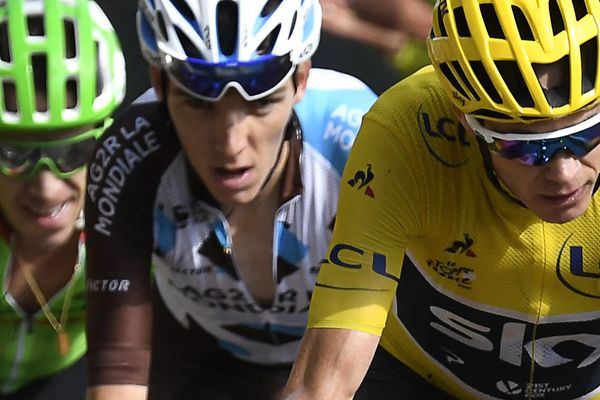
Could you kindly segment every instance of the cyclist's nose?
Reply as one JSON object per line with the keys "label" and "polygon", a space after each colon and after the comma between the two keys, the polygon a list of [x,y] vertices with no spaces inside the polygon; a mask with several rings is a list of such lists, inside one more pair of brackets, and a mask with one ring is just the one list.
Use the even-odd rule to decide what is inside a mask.
{"label": "cyclist's nose", "polygon": [[225,110],[220,113],[220,127],[216,133],[218,137],[217,142],[220,151],[224,153],[227,156],[234,156],[240,153],[246,146],[248,138],[248,116],[246,112],[242,110]]}
{"label": "cyclist's nose", "polygon": [[573,179],[577,174],[581,166],[580,162],[569,150],[561,150],[554,155],[550,161],[544,167],[544,174],[547,179],[553,181],[560,183],[567,183]]}
{"label": "cyclist's nose", "polygon": [[44,198],[52,198],[58,192],[64,188],[64,180],[55,175],[46,165],[42,165],[33,175],[29,180],[29,190],[31,194]]}

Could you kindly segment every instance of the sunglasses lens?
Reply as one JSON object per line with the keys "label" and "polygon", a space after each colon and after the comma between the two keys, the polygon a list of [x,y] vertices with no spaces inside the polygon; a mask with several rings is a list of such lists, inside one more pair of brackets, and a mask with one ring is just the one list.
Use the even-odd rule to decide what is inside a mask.
{"label": "sunglasses lens", "polygon": [[[486,128],[472,115],[465,114],[465,122],[487,145],[490,150],[509,160],[517,160],[528,165],[543,165],[549,162],[559,151],[567,151],[576,157],[583,157],[597,146],[600,142],[600,114],[596,114],[582,122],[550,132],[538,133],[521,133],[499,132]],[[533,140],[528,139],[534,136]]]}
{"label": "sunglasses lens", "polygon": [[77,142],[64,144],[60,144],[48,147],[17,145],[0,145],[0,172],[9,177],[25,177],[37,168],[40,163],[45,163],[55,174],[64,179],[84,166],[91,155],[96,143],[96,137],[89,137],[85,139]]}
{"label": "sunglasses lens", "polygon": [[91,155],[96,142],[96,138],[88,138],[88,139],[62,146],[51,147],[43,150],[44,157],[51,159],[61,173],[68,173],[73,172],[84,166]]}
{"label": "sunglasses lens", "polygon": [[167,71],[170,77],[177,82],[180,86],[199,98],[213,100],[218,99],[226,88],[232,85],[242,88],[244,97],[248,100],[259,97],[278,86],[289,74],[293,68],[293,64],[290,60],[289,55],[274,57],[266,57],[262,60],[244,63],[229,63],[215,64],[207,63],[201,60],[192,60],[184,61],[171,58],[167,66]]}
{"label": "sunglasses lens", "polygon": [[0,169],[2,173],[8,176],[19,176],[28,173],[39,158],[39,153],[36,149],[28,147],[15,145],[0,145]]}
{"label": "sunglasses lens", "polygon": [[576,157],[583,157],[600,143],[600,126],[593,126],[593,127],[558,139],[525,141],[523,140],[506,140],[495,138],[493,142],[488,144],[491,150],[495,152],[504,158],[511,160],[518,160],[523,163],[529,165],[542,165],[550,161],[556,153],[563,150],[568,151]]}
{"label": "sunglasses lens", "polygon": [[491,149],[506,159],[512,160],[516,159],[523,163],[530,165],[535,165],[539,157],[538,150],[538,146],[529,142],[523,141],[512,141],[497,139],[491,144]]}

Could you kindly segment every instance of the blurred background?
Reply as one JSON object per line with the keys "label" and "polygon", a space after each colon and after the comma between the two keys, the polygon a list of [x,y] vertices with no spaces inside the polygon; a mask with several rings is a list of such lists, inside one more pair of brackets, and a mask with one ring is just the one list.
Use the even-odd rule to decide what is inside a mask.
{"label": "blurred background", "polygon": [[[431,24],[431,0],[321,0],[323,11],[323,32],[320,46],[313,58],[313,67],[330,68],[357,76],[379,94],[405,76],[413,72],[428,62],[424,41],[428,34]],[[96,0],[109,16],[119,36],[126,56],[127,68],[127,94],[123,107],[129,103],[150,86],[146,64],[140,53],[136,37],[135,14],[137,7],[137,0]]]}

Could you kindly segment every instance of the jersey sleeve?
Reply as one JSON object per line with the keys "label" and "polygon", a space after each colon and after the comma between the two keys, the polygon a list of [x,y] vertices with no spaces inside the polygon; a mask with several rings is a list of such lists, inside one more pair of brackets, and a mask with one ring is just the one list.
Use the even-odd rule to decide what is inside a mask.
{"label": "jersey sleeve", "polygon": [[379,100],[365,117],[351,152],[342,177],[338,213],[328,255],[321,266],[311,304],[309,316],[309,328],[341,328],[357,330],[380,335],[385,323],[389,307],[394,296],[401,269],[405,246],[410,237],[419,232],[419,191],[413,156],[410,141],[404,140],[403,131],[412,129],[410,125],[399,127],[387,122],[385,115],[389,110],[382,106],[378,107]]}
{"label": "jersey sleeve", "polygon": [[102,139],[89,166],[85,214],[86,218],[88,312],[87,324],[89,385],[112,384],[146,384],[149,364],[152,314],[151,304],[151,259],[153,247],[152,218],[154,199],[162,165],[167,154],[169,145],[161,129],[157,128],[146,115],[156,114],[156,111],[144,111],[144,107],[157,108],[154,106],[135,107],[114,123]]}

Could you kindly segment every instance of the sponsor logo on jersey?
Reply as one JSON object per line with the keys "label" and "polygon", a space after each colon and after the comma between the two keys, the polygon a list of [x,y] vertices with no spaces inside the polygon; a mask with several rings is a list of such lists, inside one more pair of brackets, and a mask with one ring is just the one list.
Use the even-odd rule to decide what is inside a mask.
{"label": "sponsor logo on jersey", "polygon": [[375,177],[375,175],[372,170],[372,164],[367,164],[366,170],[360,170],[355,173],[353,177],[347,182],[351,187],[355,188],[360,191],[363,191],[364,194],[369,197],[374,198],[375,196],[374,192],[372,188],[369,184],[372,182]]}
{"label": "sponsor logo on jersey", "polygon": [[559,252],[556,263],[556,274],[560,281],[570,290],[585,297],[600,298],[600,264],[598,259],[592,259],[591,255],[586,256],[584,252],[585,248],[577,243],[573,238],[573,233],[566,238]]}
{"label": "sponsor logo on jersey", "polygon": [[462,147],[470,147],[471,145],[466,135],[466,131],[462,124],[455,118],[451,118],[446,116],[436,117],[425,111],[421,107],[418,113],[420,133],[429,153],[444,166],[454,168],[459,167],[469,162],[468,153],[464,152],[452,152],[448,151],[448,143],[458,144]]}
{"label": "sponsor logo on jersey", "polygon": [[476,278],[476,274],[472,268],[458,266],[454,261],[443,261],[431,259],[427,259],[427,263],[428,267],[439,276],[448,280],[456,282],[458,286],[467,289],[471,289],[471,285]]}
{"label": "sponsor logo on jersey", "polygon": [[509,380],[501,380],[496,383],[496,386],[500,392],[511,395],[517,395],[522,393],[523,391],[520,385],[517,383],[513,381]]}
{"label": "sponsor logo on jersey", "polygon": [[352,269],[361,269],[364,265],[369,266],[375,273],[398,282],[397,277],[387,271],[387,260],[385,255],[380,253],[367,251],[358,247],[348,244],[338,243],[333,245],[329,254],[329,259],[323,262],[326,264],[332,264],[340,267]]}
{"label": "sponsor logo on jersey", "polygon": [[152,125],[148,120],[142,117],[137,117],[130,127],[123,126],[111,135],[104,137],[98,147],[88,169],[88,177],[87,192],[92,202],[96,205],[97,212],[96,221],[90,221],[95,231],[105,236],[111,236],[113,222],[120,196],[129,176],[141,162],[152,154],[158,151],[161,147]]}
{"label": "sponsor logo on jersey", "polygon": [[474,244],[474,240],[470,238],[469,234],[465,232],[463,240],[456,240],[449,246],[444,250],[451,253],[455,254],[459,253],[460,254],[464,254],[469,257],[476,257],[476,255],[471,248]]}
{"label": "sponsor logo on jersey", "polygon": [[470,302],[459,296],[447,296],[431,283],[415,265],[405,263],[397,289],[396,316],[420,349],[426,353],[439,368],[449,372],[462,382],[461,386],[468,386],[477,392],[501,399],[519,398],[557,400],[580,398],[598,389],[599,382],[589,377],[597,376],[600,369],[600,330],[598,326],[599,319],[592,316],[583,319],[577,314],[567,315],[541,323],[537,315],[529,315],[486,305],[486,296]]}
{"label": "sponsor logo on jersey", "polygon": [[569,391],[572,385],[569,384],[561,386],[553,386],[549,383],[533,383],[527,382],[525,385],[525,390],[523,390],[523,385],[520,384],[511,380],[499,380],[496,384],[497,389],[502,393],[518,398],[522,398],[522,396],[515,396],[523,394],[527,399],[536,398],[534,399],[545,398],[551,394],[558,394]]}
{"label": "sponsor logo on jersey", "polygon": [[215,272],[216,267],[212,266],[205,266],[188,268],[184,267],[180,267],[170,266],[171,272],[182,275],[195,275],[206,274]]}
{"label": "sponsor logo on jersey", "polygon": [[352,108],[345,104],[340,104],[329,116],[329,120],[325,128],[323,137],[325,141],[330,140],[337,144],[341,149],[347,152],[350,151],[355,139],[365,110],[358,108]]}
{"label": "sponsor logo on jersey", "polygon": [[185,279],[178,283],[170,279],[167,282],[188,300],[197,305],[211,309],[215,309],[224,312],[261,314],[267,311],[273,314],[302,314],[308,311],[310,300],[312,295],[312,291],[301,291],[295,289],[291,289],[278,293],[270,308],[263,308],[250,298],[247,295],[244,291],[237,287],[199,287],[186,283]]}
{"label": "sponsor logo on jersey", "polygon": [[130,279],[87,279],[87,285],[88,291],[94,293],[102,293],[100,292],[115,293],[128,292],[131,285]]}

